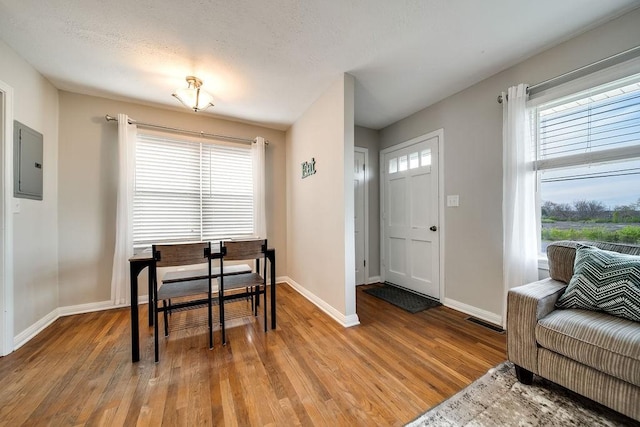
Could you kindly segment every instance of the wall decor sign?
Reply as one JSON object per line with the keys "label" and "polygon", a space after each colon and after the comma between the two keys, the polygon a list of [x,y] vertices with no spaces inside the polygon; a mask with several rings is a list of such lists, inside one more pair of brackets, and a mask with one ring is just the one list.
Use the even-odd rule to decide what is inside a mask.
{"label": "wall decor sign", "polygon": [[310,162],[306,162],[306,161],[302,163],[302,179],[306,178],[316,173],[315,163],[315,158],[312,158]]}

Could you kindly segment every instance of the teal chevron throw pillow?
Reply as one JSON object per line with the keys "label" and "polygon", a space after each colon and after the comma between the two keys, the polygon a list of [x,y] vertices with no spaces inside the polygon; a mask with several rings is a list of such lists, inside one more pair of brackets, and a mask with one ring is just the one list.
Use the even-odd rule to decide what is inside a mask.
{"label": "teal chevron throw pillow", "polygon": [[621,317],[640,322],[640,256],[627,255],[583,245],[577,245],[574,267],[574,273],[565,291],[555,305],[559,308],[577,308],[602,311]]}

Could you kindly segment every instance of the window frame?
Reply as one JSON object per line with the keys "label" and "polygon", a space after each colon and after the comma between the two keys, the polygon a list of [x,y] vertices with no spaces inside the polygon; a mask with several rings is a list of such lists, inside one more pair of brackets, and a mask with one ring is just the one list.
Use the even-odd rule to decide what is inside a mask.
{"label": "window frame", "polygon": [[547,255],[541,251],[541,216],[540,177],[539,170],[557,169],[586,164],[598,164],[635,159],[640,159],[640,145],[633,147],[620,147],[603,151],[597,151],[579,154],[552,159],[538,160],[538,152],[539,108],[544,105],[548,105],[565,98],[575,96],[586,91],[608,85],[614,85],[621,80],[634,79],[640,82],[640,57],[639,57],[594,73],[563,84],[537,93],[528,100],[527,107],[531,116],[532,131],[531,135],[535,153],[533,161],[533,170],[536,175],[536,198],[537,234],[539,251],[538,266],[539,270],[549,271]]}
{"label": "window frame", "polygon": [[[254,223],[253,218],[255,209],[254,202],[253,175],[256,174],[250,147],[243,143],[236,143],[211,139],[196,138],[188,136],[145,129],[138,132],[136,143],[136,177],[133,189],[132,199],[133,221],[132,227],[133,231],[133,242],[134,250],[146,249],[154,243],[171,243],[189,241],[195,240],[216,242],[223,239],[236,238],[245,238],[254,234]],[[166,238],[162,235],[139,238],[135,231],[140,222],[140,218],[136,213],[136,208],[140,209],[139,201],[137,197],[139,190],[138,168],[140,164],[138,157],[140,139],[145,139],[144,143],[167,142],[167,146],[174,144],[187,144],[198,147],[197,164],[193,166],[200,171],[197,180],[199,188],[199,194],[192,201],[198,205],[199,224],[187,224],[197,227],[196,236],[182,237],[178,236],[174,239]],[[207,234],[207,223],[213,222],[206,220],[206,210],[210,209],[206,202],[206,191],[204,187],[211,183],[213,179],[213,173],[207,170],[207,159],[211,160],[211,153],[207,158],[206,145],[211,146],[214,151],[217,147],[219,152],[243,152],[241,157],[246,164],[247,160],[250,164],[244,168],[251,174],[241,177],[244,182],[243,197],[249,200],[250,208],[242,210],[241,214],[245,217],[249,214],[250,220],[250,228],[246,233],[226,233],[216,236]],[[235,197],[236,193],[228,192],[224,194]],[[183,193],[176,193],[178,200]],[[212,197],[209,205],[215,203]],[[246,194],[248,186],[250,194]],[[155,201],[162,200],[159,196]],[[229,178],[233,183],[235,178]],[[205,179],[206,173],[210,176]],[[208,167],[212,166],[210,160]],[[156,190],[156,194],[162,194]]]}

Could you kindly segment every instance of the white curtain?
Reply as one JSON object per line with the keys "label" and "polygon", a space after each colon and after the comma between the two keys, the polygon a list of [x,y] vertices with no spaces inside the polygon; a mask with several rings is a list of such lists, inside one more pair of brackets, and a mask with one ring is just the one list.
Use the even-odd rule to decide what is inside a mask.
{"label": "white curtain", "polygon": [[537,237],[538,229],[536,202],[536,180],[534,168],[534,153],[531,136],[530,119],[526,106],[527,96],[525,83],[508,89],[508,96],[503,95],[503,166],[503,269],[504,287],[503,324],[506,324],[506,296],[509,289],[538,279],[538,241]]}
{"label": "white curtain", "polygon": [[118,114],[118,143],[119,161],[117,207],[115,250],[114,251],[111,288],[112,301],[114,305],[125,305],[130,303],[130,277],[128,260],[133,254],[133,204],[135,173],[135,146],[137,135],[137,126],[128,123],[129,117],[124,114]]}
{"label": "white curtain", "polygon": [[251,152],[253,165],[253,180],[254,214],[253,220],[254,234],[261,238],[267,238],[265,195],[265,139],[258,136],[252,146]]}

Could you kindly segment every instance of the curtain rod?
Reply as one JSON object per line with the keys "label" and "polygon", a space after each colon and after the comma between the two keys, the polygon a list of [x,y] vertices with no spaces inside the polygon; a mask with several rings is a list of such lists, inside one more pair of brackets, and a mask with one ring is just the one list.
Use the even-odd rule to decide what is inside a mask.
{"label": "curtain rod", "polygon": [[[143,127],[163,130],[185,134],[192,135],[208,138],[213,138],[229,140],[240,142],[249,143],[253,143],[256,141],[253,139],[249,139],[217,134],[206,133],[202,131],[194,131],[171,127],[148,123],[136,121],[129,118],[128,123]],[[117,118],[107,114],[105,117],[106,121],[117,121]],[[268,141],[265,141],[265,145],[268,145]]]}
{"label": "curtain rod", "polygon": [[[528,87],[526,92],[531,95],[584,76],[611,66],[616,65],[639,56],[640,56],[640,45],[624,51],[568,72]],[[502,103],[504,98],[500,94],[497,99],[497,103]]]}

